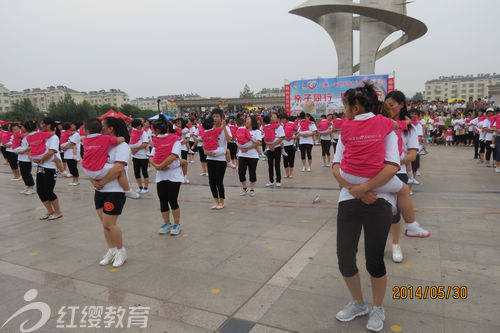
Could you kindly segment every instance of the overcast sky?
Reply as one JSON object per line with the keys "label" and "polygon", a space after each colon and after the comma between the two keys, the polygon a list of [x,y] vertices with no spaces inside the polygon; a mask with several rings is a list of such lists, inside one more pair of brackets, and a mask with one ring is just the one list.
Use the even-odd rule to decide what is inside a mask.
{"label": "overcast sky", "polygon": [[[334,77],[338,74],[335,46],[325,31],[312,21],[287,12],[303,2],[299,0],[29,0],[0,0],[0,80],[9,90],[64,85],[82,91],[116,88],[127,92],[130,98],[194,92],[206,97],[237,97],[246,82],[256,92],[265,87],[280,87],[285,80]],[[396,87],[409,95],[424,90],[424,81],[444,75],[488,73],[500,72],[498,56],[500,50],[498,21],[500,12],[500,0],[418,0],[408,5],[408,15],[424,21],[429,30],[425,36],[391,53],[377,62],[376,74],[396,72]]]}

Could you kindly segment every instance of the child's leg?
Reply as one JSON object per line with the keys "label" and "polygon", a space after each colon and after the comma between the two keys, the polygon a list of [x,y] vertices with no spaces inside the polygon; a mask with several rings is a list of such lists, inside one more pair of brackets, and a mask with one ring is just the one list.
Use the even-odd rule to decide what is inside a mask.
{"label": "child's leg", "polygon": [[118,178],[118,181],[120,185],[125,191],[125,192],[129,192],[131,189],[130,190],[130,185],[128,179],[127,174],[124,169],[120,174]]}
{"label": "child's leg", "polygon": [[186,160],[180,159],[179,158],[180,163],[183,173],[183,174],[185,177],[188,171],[188,162]]}
{"label": "child's leg", "polygon": [[398,206],[404,219],[406,223],[410,223],[415,222],[415,218],[414,209],[411,198],[410,193],[410,188],[408,185],[404,184],[399,192],[397,192],[397,198]]}

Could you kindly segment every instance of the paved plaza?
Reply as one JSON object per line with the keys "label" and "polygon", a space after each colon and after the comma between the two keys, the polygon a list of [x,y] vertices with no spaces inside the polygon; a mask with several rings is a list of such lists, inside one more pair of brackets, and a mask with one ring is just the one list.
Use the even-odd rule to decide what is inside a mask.
{"label": "paved plaza", "polygon": [[[38,289],[38,296],[31,302],[43,302],[51,307],[50,320],[36,332],[236,332],[269,333],[292,332],[365,332],[367,316],[348,323],[337,322],[334,315],[351,299],[337,267],[336,246],[336,223],[338,188],[329,168],[320,168],[320,150],[317,146],[313,152],[314,163],[311,173],[302,173],[297,167],[294,180],[282,179],[283,188],[267,189],[267,162],[259,161],[256,197],[239,197],[240,187],[236,171],[226,170],[226,209],[219,211],[209,210],[212,203],[207,177],[198,176],[201,171],[199,161],[190,165],[188,177],[193,184],[181,186],[180,200],[183,234],[176,237],[158,235],[161,221],[155,184],[141,201],[128,200],[120,220],[129,261],[119,269],[99,266],[98,262],[106,250],[102,229],[93,206],[93,190],[84,177],[79,187],[67,187],[68,179],[58,178],[56,189],[65,217],[51,222],[37,220],[44,212],[38,197],[18,194],[23,188],[21,182],[10,182],[11,175],[7,164],[0,167],[0,326],[18,310],[29,303],[22,298],[29,289]],[[500,332],[500,175],[472,160],[473,148],[432,146],[422,162],[422,185],[415,188],[413,196],[417,220],[432,233],[430,239],[412,239],[402,236],[403,263],[396,264],[391,261],[390,236],[386,253],[388,285],[385,301],[386,318],[384,332]],[[84,328],[79,326],[85,306],[149,307],[148,327],[140,329],[137,325],[107,328]],[[466,287],[466,299],[393,299],[393,286],[452,286]],[[28,311],[10,321],[0,332],[18,332],[21,324],[29,319],[28,329],[40,319],[40,311]],[[371,303],[371,291],[364,263],[364,247],[361,239],[358,260],[366,299]],[[78,306],[72,329],[70,311],[61,319],[60,308]],[[312,204],[313,197],[320,194],[320,203]]]}

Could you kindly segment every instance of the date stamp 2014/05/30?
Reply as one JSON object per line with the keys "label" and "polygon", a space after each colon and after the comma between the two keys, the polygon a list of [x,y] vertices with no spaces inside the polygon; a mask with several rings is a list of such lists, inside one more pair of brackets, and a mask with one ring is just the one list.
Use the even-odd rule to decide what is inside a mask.
{"label": "date stamp 2014/05/30", "polygon": [[468,288],[465,286],[394,286],[392,298],[404,300],[409,299],[457,299],[455,300],[463,299],[467,299],[468,293]]}

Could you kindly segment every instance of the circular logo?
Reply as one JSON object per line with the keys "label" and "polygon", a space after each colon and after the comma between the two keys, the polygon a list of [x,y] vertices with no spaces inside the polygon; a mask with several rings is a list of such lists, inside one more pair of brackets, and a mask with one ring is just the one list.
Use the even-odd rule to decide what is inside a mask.
{"label": "circular logo", "polygon": [[114,210],[114,204],[110,202],[105,202],[104,205],[104,210],[108,212],[110,212]]}

